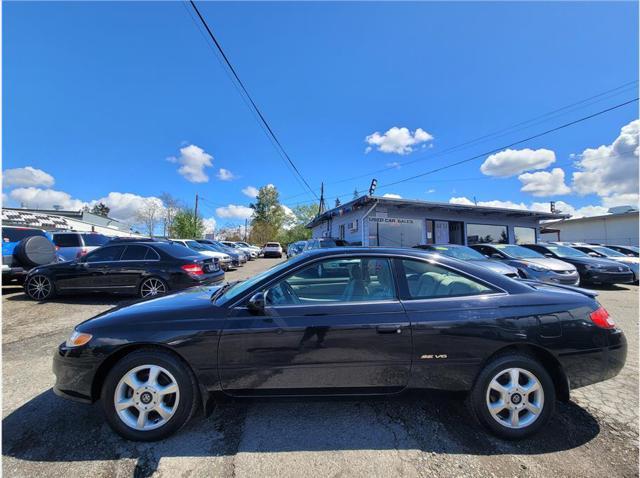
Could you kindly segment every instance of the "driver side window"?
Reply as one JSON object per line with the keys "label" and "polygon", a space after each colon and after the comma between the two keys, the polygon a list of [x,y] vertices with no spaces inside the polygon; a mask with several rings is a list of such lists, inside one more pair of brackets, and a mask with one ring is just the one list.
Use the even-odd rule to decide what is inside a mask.
{"label": "driver side window", "polygon": [[392,300],[396,298],[396,290],[390,262],[387,258],[362,257],[364,258],[349,258],[331,259],[315,263],[287,277],[268,289],[265,300],[267,306],[292,305],[322,305],[330,303],[352,302],[386,300]]}

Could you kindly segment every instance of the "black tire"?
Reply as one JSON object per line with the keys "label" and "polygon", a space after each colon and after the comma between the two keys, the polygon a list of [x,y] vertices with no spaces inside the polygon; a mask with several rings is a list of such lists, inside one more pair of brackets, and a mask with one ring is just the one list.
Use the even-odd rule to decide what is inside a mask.
{"label": "black tire", "polygon": [[[168,437],[177,432],[190,420],[197,409],[199,395],[197,382],[192,372],[184,362],[168,351],[152,349],[143,349],[131,353],[123,358],[114,365],[107,375],[103,384],[101,392],[101,401],[107,422],[114,431],[127,440],[140,441],[157,441]],[[148,365],[158,366],[169,372],[175,379],[179,393],[179,398],[175,411],[165,424],[151,430],[138,430],[126,424],[119,416],[115,406],[115,392],[122,378],[134,369]]]}
{"label": "black tire", "polygon": [[16,246],[14,250],[14,255],[17,261],[26,269],[55,262],[56,258],[56,251],[53,243],[43,236],[31,236],[21,240]]}
{"label": "black tire", "polygon": [[[169,287],[166,281],[159,277],[155,276],[150,276],[152,277],[147,277],[142,280],[138,289],[138,293],[139,297],[144,298],[149,298],[158,297],[167,294],[169,291]],[[156,293],[148,293],[149,288],[154,289],[153,284],[155,284]]]}
{"label": "black tire", "polygon": [[51,278],[43,274],[38,274],[28,277],[24,284],[24,289],[25,293],[30,299],[41,302],[53,299],[56,294],[55,284]]}
{"label": "black tire", "polygon": [[[500,356],[488,363],[480,373],[468,398],[468,404],[471,411],[477,421],[495,435],[501,438],[512,440],[523,439],[536,433],[546,424],[554,412],[556,397],[555,387],[552,378],[543,366],[536,360],[528,355],[520,354],[509,354]],[[502,372],[509,369],[520,369],[522,378],[527,378],[526,373],[531,374],[541,387],[542,393],[532,392],[528,395],[517,390],[508,397],[514,397],[501,401],[510,407],[524,407],[514,411],[506,407],[496,419],[489,409],[489,404],[493,400],[500,401],[494,397],[495,391],[489,389],[492,380]],[[502,420],[510,422],[513,413],[518,414],[518,420],[531,421],[530,425],[522,424],[520,428],[512,428],[503,424]],[[534,404],[542,404],[540,413],[535,414],[527,409]],[[523,390],[529,384],[535,383],[531,381],[522,386]],[[533,415],[538,416],[532,420]]]}

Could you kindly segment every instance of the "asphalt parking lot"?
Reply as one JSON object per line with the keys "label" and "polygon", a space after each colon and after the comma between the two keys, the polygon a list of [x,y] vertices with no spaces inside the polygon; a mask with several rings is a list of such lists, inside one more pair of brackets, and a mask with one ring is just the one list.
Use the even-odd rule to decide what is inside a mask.
{"label": "asphalt parking lot", "polygon": [[[18,287],[3,287],[2,303],[3,309],[3,473],[7,476],[31,477],[44,476],[365,476],[638,476],[638,286],[627,285],[600,289],[600,300],[629,338],[629,353],[626,366],[616,379],[574,391],[569,404],[560,404],[548,428],[534,438],[520,442],[504,442],[487,435],[472,422],[460,396],[441,393],[416,392],[390,399],[243,400],[220,403],[210,417],[196,416],[182,432],[163,442],[148,444],[126,442],[113,433],[104,421],[99,406],[81,405],[58,398],[52,392],[51,356],[55,347],[65,339],[76,323],[114,306],[124,299],[113,296],[68,297],[40,305],[28,300]],[[241,279],[278,262],[262,258],[226,275],[229,280]]]}

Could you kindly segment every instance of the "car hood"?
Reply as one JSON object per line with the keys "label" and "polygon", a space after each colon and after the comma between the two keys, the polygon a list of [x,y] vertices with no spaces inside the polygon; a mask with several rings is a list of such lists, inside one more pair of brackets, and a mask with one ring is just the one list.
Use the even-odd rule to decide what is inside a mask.
{"label": "car hood", "polygon": [[109,328],[115,325],[122,325],[131,326],[135,324],[156,322],[168,322],[184,320],[211,319],[224,317],[224,309],[212,303],[211,297],[223,284],[212,286],[198,286],[175,293],[153,299],[139,300],[133,303],[116,307],[87,320],[77,326],[77,330],[90,333],[101,328]]}
{"label": "car hood", "polygon": [[539,258],[517,259],[521,262],[525,264],[532,264],[536,265],[555,271],[562,271],[571,270],[575,269],[571,264],[554,258],[549,258],[545,257],[543,258]]}
{"label": "car hood", "polygon": [[496,260],[486,259],[478,259],[473,261],[473,263],[491,270],[504,275],[509,274],[517,274],[517,269],[507,264],[500,262]]}

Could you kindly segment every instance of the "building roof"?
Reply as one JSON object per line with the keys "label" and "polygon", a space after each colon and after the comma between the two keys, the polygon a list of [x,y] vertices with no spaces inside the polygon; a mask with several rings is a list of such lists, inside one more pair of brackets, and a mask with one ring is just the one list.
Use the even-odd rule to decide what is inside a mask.
{"label": "building roof", "polygon": [[43,229],[69,229],[70,226],[65,217],[56,216],[47,214],[34,213],[30,211],[25,211],[17,209],[7,209],[3,208],[1,216],[3,225],[13,225],[38,228]]}
{"label": "building roof", "polygon": [[[33,221],[28,216],[48,217],[48,221],[51,222],[53,218],[57,218],[58,221],[61,220],[68,225],[64,219],[65,217],[85,222],[93,225],[107,227],[122,231],[129,232],[131,227],[127,224],[112,218],[98,215],[87,211],[80,210],[76,211],[64,210],[47,210],[20,208],[2,208],[2,215],[3,222],[5,221],[15,223],[13,220],[5,219],[5,215],[10,215],[18,221],[21,221],[20,216],[24,216],[27,221]],[[34,225],[32,227],[48,227],[65,228],[63,227],[53,226],[48,223],[42,226]]]}
{"label": "building roof", "polygon": [[420,208],[433,211],[433,210],[463,212],[471,212],[483,215],[503,215],[509,217],[531,217],[539,220],[562,219],[570,217],[566,214],[550,213],[519,209],[502,208],[435,202],[398,198],[394,198],[370,196],[363,196],[349,202],[329,210],[318,216],[306,226],[311,228],[333,217],[342,215],[358,209],[375,205],[392,206],[399,208],[407,207]]}
{"label": "building roof", "polygon": [[546,223],[545,222],[545,226],[555,227],[562,224],[569,223],[573,224],[583,222],[589,222],[604,219],[616,218],[630,216],[639,216],[639,210],[629,210],[623,212],[617,213],[613,213],[601,215],[584,217],[563,219]]}

